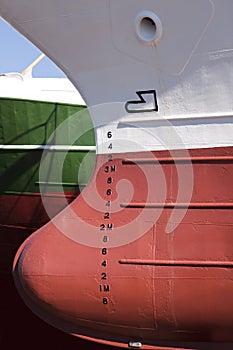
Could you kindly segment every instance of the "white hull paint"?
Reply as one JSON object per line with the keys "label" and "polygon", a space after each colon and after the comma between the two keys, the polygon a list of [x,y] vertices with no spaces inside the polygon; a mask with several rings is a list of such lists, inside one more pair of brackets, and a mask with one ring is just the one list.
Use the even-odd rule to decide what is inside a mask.
{"label": "white hull paint", "polygon": [[111,142],[114,148],[113,153],[152,151],[208,148],[223,147],[228,147],[233,146],[233,115],[229,113],[229,115],[217,116],[212,115],[197,117],[199,116],[190,116],[187,118],[180,117],[167,119],[160,117],[146,119],[144,116],[138,116],[138,120],[125,117],[116,122],[103,126],[97,127],[97,140],[99,141],[97,147],[97,153],[102,154],[109,153],[108,144],[106,138],[107,133],[111,130],[112,134]]}
{"label": "white hull paint", "polygon": [[58,103],[77,104],[82,104],[83,106],[84,102],[78,91],[77,91],[72,83],[66,78],[39,78],[25,77],[19,73],[7,73],[0,76],[0,94],[1,98],[23,99]]}
{"label": "white hull paint", "polygon": [[[33,1],[24,5],[24,0],[0,0],[1,15],[57,63],[61,67],[81,93],[88,106],[119,102],[124,107],[127,102],[138,100],[137,91],[156,91],[158,111],[143,112],[153,107],[153,101],[146,101],[142,107],[142,113],[128,113],[126,109],[107,119],[95,118],[95,111],[92,116],[97,130],[97,153],[105,153],[104,145],[106,138],[102,131],[116,130],[113,136],[116,152],[188,148],[233,146],[233,127],[232,123],[233,109],[232,89],[233,85],[233,36],[228,34],[233,32],[233,23],[232,19],[233,5],[231,0],[199,0],[187,1],[183,0],[109,1],[80,1],[70,0],[58,3],[54,6],[53,1],[42,0],[39,2]],[[154,19],[157,31],[153,40],[153,29],[143,28],[140,20],[144,16]],[[109,113],[109,109],[102,106],[103,114]],[[108,126],[100,127],[101,123]],[[128,142],[116,141],[123,139]]]}
{"label": "white hull paint", "polygon": [[80,146],[60,145],[25,145],[27,144],[21,145],[16,145],[18,144],[12,145],[4,144],[0,144],[0,150],[20,151],[29,150],[33,150],[60,151],[68,152],[69,151],[95,151],[96,147],[94,146]]}

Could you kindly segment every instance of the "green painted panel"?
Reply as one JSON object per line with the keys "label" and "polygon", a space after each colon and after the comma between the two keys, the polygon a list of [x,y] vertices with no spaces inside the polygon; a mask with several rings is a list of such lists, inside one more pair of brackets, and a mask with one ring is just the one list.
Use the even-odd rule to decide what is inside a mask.
{"label": "green painted panel", "polygon": [[[69,144],[72,133],[74,129],[74,124],[82,136],[73,145],[78,145],[95,146],[95,138],[91,119],[85,107],[84,106],[53,103],[34,101],[0,98],[0,144],[37,145],[46,144],[54,130],[64,121],[68,120],[65,130],[64,135],[59,139],[55,137],[55,144]],[[42,152],[37,150],[31,151],[12,151],[0,150],[0,193],[18,193],[39,192],[39,169]],[[61,152],[52,151],[48,155],[48,173],[47,182],[51,185],[46,186],[46,190],[54,192],[60,189],[55,184],[59,182],[58,175],[62,170],[62,180],[64,184],[64,190],[78,190],[77,183],[78,181],[82,187],[88,181],[92,173],[95,161],[95,154],[82,151],[80,152],[68,152],[62,165]],[[71,121],[68,117],[76,115]],[[90,130],[84,134],[84,130]],[[79,177],[76,175],[80,172]]]}

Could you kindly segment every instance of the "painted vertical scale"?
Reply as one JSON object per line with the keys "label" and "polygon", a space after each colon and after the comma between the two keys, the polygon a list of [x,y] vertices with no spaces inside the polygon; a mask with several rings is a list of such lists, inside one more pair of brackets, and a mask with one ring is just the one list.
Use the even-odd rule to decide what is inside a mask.
{"label": "painted vertical scale", "polygon": [[[111,212],[111,206],[112,186],[114,179],[113,175],[116,170],[114,163],[112,165],[112,156],[111,151],[113,147],[112,140],[112,132],[108,130],[107,135],[107,146],[110,152],[107,156],[109,165],[105,165],[104,170],[103,178],[106,184],[106,194],[105,192],[106,200],[106,210],[103,214],[104,223],[100,223],[100,230],[104,232],[102,237],[103,247],[101,251],[104,259],[101,264],[102,268],[105,271],[101,273],[101,279],[104,284],[100,285],[100,290],[103,294],[102,302],[106,306],[109,302],[109,298],[111,285],[109,283],[108,259],[108,255],[110,252],[108,248],[108,243],[111,239],[111,235],[114,228],[114,223],[112,223]],[[107,179],[106,177],[107,174]]]}

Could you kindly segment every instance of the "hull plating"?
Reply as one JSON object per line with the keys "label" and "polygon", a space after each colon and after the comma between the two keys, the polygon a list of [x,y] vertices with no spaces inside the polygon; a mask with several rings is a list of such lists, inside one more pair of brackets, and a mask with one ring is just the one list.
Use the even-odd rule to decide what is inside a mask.
{"label": "hull plating", "polygon": [[[166,346],[175,342],[190,348],[185,342],[193,342],[190,346],[195,346],[194,342],[233,342],[231,330],[233,309],[232,296],[233,265],[232,260],[232,220],[233,196],[231,182],[233,171],[233,148],[228,148],[190,150],[194,179],[193,195],[190,203],[176,202],[178,187],[177,167],[181,167],[184,171],[189,165],[189,159],[182,157],[182,152],[177,151],[176,158],[171,158],[168,152],[153,152],[152,158],[143,153],[118,155],[110,160],[107,155],[99,155],[95,175],[89,185],[78,198],[55,219],[27,240],[17,254],[15,261],[15,276],[18,289],[27,305],[38,315],[47,322],[69,333],[82,337],[96,338],[95,340],[127,347],[130,340],[137,340],[143,342],[143,348],[160,346],[160,342],[167,341]],[[172,212],[186,210],[181,222],[168,232],[168,225]],[[149,167],[154,181],[155,196],[153,201],[148,200],[149,185],[145,175]],[[131,183],[134,191],[129,202],[125,190],[116,187],[122,179]],[[160,189],[162,182],[158,182],[161,168],[165,176],[166,184],[166,197],[164,202],[161,201],[162,195]],[[96,192],[99,196],[96,202],[88,202],[89,194]]]}

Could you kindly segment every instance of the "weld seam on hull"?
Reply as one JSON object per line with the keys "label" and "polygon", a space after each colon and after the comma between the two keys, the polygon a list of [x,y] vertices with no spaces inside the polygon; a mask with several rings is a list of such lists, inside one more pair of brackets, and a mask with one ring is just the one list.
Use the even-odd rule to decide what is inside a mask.
{"label": "weld seam on hull", "polygon": [[191,157],[178,157],[170,158],[172,157],[151,158],[143,158],[127,159],[123,159],[122,162],[123,165],[128,165],[147,164],[151,164],[155,165],[158,164],[183,163],[199,163],[206,162],[210,163],[233,162],[233,156],[225,157],[227,156],[216,156],[210,157],[212,156],[202,157],[193,157],[189,156]]}
{"label": "weld seam on hull", "polygon": [[141,265],[149,265],[161,267],[171,266],[172,267],[201,267],[206,268],[204,267],[213,268],[233,268],[233,262],[231,261],[201,261],[181,260],[152,260],[132,259],[120,259],[118,264]]}
{"label": "weld seam on hull", "polygon": [[140,202],[136,202],[134,203],[122,203],[121,202],[120,207],[125,208],[157,208],[174,209],[172,208],[178,209],[182,209],[186,208],[193,209],[233,209],[233,203],[150,203]]}

